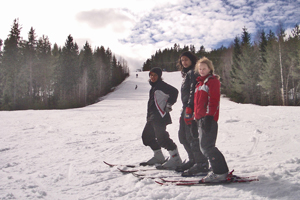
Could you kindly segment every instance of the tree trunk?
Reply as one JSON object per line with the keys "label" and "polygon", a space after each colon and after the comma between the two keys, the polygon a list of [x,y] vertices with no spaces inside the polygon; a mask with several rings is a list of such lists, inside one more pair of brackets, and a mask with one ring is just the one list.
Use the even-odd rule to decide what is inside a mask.
{"label": "tree trunk", "polygon": [[281,56],[281,50],[280,41],[278,42],[279,44],[279,58],[280,64],[281,80],[281,91],[282,101],[282,105],[285,106],[284,90],[284,86],[283,73],[282,61]]}

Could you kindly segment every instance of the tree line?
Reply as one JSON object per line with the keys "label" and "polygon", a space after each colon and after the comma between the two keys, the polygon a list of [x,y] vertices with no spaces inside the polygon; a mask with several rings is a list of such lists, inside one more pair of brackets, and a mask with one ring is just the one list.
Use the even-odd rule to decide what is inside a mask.
{"label": "tree line", "polygon": [[35,109],[58,109],[80,107],[94,103],[102,96],[110,92],[116,86],[122,82],[129,74],[129,70],[126,61],[120,57],[119,61],[109,48],[97,47],[93,50],[87,41],[81,50],[70,34],[67,38],[64,46],[60,47],[55,43],[52,47],[48,37],[44,35],[38,39],[33,28],[30,29],[27,40],[22,39],[20,35],[21,29],[17,18],[15,19],[8,37],[4,42],[0,38],[0,110]]}
{"label": "tree line", "polygon": [[147,71],[156,66],[160,67],[166,71],[174,71],[178,70],[178,59],[181,53],[185,51],[190,51],[199,57],[205,56],[212,60],[215,68],[215,72],[221,76],[221,92],[232,100],[239,103],[248,103],[260,105],[289,105],[298,106],[300,102],[300,29],[297,23],[288,36],[287,31],[283,29],[283,25],[279,23],[276,33],[270,30],[267,34],[263,29],[258,31],[251,41],[251,35],[244,26],[240,36],[236,36],[229,47],[220,46],[222,47],[207,52],[203,46],[196,52],[194,45],[186,46],[180,49],[180,45],[176,44],[171,48],[167,48],[163,50],[159,50],[143,63],[143,71]]}

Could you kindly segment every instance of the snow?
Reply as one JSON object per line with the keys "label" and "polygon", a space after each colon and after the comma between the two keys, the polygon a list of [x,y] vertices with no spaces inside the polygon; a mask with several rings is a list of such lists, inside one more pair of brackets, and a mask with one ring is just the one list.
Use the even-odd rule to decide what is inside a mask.
{"label": "snow", "polygon": [[[255,182],[224,185],[191,187],[173,186],[162,186],[157,184],[151,179],[140,180],[130,174],[124,175],[118,171],[115,167],[111,168],[102,162],[106,161],[112,163],[137,164],[150,158],[153,154],[149,147],[142,145],[141,134],[145,124],[148,94],[150,88],[147,72],[137,72],[139,76],[132,75],[100,102],[83,108],[63,110],[37,110],[15,111],[0,111],[0,199],[45,199],[49,200],[140,199],[169,199],[184,200],[201,199],[205,200],[220,199],[248,199],[261,200],[278,199],[295,200],[300,198],[300,136],[299,131],[300,107],[262,106],[234,103],[222,97],[221,102],[217,146],[223,153],[228,163],[229,168],[235,170],[234,174],[245,176],[258,176],[259,181]],[[188,158],[183,146],[178,142],[178,131],[181,105],[180,96],[171,113],[173,123],[166,128],[177,145],[183,161]],[[182,78],[179,72],[163,73],[163,79],[180,90]],[[163,149],[164,154],[168,157],[168,152]],[[162,171],[161,174],[174,173]]]}

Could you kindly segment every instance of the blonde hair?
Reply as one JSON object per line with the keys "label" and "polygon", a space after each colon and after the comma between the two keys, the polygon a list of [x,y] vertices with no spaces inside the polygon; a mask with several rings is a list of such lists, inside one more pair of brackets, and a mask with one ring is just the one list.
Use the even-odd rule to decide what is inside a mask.
{"label": "blonde hair", "polygon": [[197,61],[195,68],[195,73],[198,74],[199,74],[199,71],[200,63],[205,63],[208,67],[210,70],[209,74],[212,74],[213,76],[214,72],[214,67],[212,61],[210,60],[206,57],[202,57],[201,59]]}

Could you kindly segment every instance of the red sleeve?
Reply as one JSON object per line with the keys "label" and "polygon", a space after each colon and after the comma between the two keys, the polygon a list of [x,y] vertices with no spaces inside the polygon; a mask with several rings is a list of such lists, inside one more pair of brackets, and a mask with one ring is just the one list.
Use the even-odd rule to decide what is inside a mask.
{"label": "red sleeve", "polygon": [[207,84],[209,88],[209,96],[208,107],[209,109],[207,115],[216,116],[214,115],[218,112],[220,99],[220,81],[216,78],[212,78]]}

